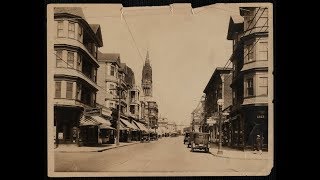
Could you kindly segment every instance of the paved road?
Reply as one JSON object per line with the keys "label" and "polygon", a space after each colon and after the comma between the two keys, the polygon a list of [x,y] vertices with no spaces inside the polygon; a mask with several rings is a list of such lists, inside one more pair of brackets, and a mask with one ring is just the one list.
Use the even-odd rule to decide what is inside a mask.
{"label": "paved road", "polygon": [[55,152],[55,172],[68,172],[72,171],[77,172],[112,172],[116,171],[137,172],[219,172],[258,172],[267,167],[267,160],[250,160],[232,159],[217,157],[210,153],[196,152],[190,152],[190,148],[186,148],[186,145],[183,144],[183,137],[172,137],[164,138],[148,143],[141,143],[124,147],[109,150],[101,152],[91,152],[71,153]]}

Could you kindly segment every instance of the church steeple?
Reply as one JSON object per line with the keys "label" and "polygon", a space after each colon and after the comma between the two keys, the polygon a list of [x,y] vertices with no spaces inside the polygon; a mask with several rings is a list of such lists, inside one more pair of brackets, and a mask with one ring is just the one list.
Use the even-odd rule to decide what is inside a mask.
{"label": "church steeple", "polygon": [[142,88],[145,96],[149,96],[152,97],[152,68],[150,64],[149,54],[149,50],[147,50],[147,52],[144,67],[143,65],[142,76]]}
{"label": "church steeple", "polygon": [[145,63],[146,64],[150,64],[149,54],[149,50],[147,50],[146,58]]}

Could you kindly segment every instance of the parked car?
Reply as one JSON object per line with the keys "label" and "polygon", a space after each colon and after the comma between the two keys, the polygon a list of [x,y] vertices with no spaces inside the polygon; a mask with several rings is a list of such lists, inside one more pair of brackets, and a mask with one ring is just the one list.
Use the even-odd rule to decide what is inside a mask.
{"label": "parked car", "polygon": [[183,140],[184,144],[189,143],[190,133],[191,132],[186,132],[184,135],[184,142]]}
{"label": "parked car", "polygon": [[204,150],[205,152],[209,152],[209,133],[194,132],[190,137],[191,149],[192,153],[193,152],[197,149],[198,150]]}
{"label": "parked car", "polygon": [[193,136],[194,132],[189,132],[189,136],[187,144],[187,148],[191,148],[191,139],[192,141],[191,137]]}

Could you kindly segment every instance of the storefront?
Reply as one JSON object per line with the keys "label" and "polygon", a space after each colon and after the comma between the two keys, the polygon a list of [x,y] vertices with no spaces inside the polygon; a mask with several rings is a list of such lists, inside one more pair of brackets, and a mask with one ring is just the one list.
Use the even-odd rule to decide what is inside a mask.
{"label": "storefront", "polygon": [[244,119],[245,123],[244,130],[244,134],[245,144],[247,148],[251,148],[253,150],[256,145],[256,139],[258,135],[261,137],[262,141],[262,148],[267,151],[268,145],[268,107],[266,106],[247,106],[243,108],[243,109],[245,113]]}
{"label": "storefront", "polygon": [[96,116],[83,116],[83,118],[81,119],[79,127],[80,127],[80,138],[81,140],[79,144],[80,146],[84,145],[85,146],[98,146],[98,145],[110,143],[111,137],[112,139],[111,135],[113,135],[115,129],[111,127],[111,125],[110,121],[103,118],[104,117]]}
{"label": "storefront", "polygon": [[119,142],[131,142],[131,140],[130,129],[126,127],[123,123],[122,124],[120,120],[120,126],[119,131],[120,129],[119,136],[120,134]]}
{"label": "storefront", "polygon": [[[120,142],[130,142],[134,139],[136,139],[132,136],[135,135],[139,132],[136,131],[139,131],[139,128],[131,123],[127,120],[121,118],[120,121],[123,127],[127,128],[126,129],[126,130],[122,132],[124,133],[120,133],[120,140],[123,140]],[[121,137],[122,136],[124,137]]]}
{"label": "storefront", "polygon": [[222,129],[223,135],[222,142],[224,143],[221,143],[225,146],[231,146],[232,133],[231,132],[231,124],[229,119],[228,119],[224,120],[224,121],[222,125]]}
{"label": "storefront", "polygon": [[259,134],[262,139],[262,147],[266,151],[268,147],[268,106],[254,106],[246,105],[248,106],[243,106],[237,111],[233,112],[230,120],[231,124],[231,146],[237,148],[242,148],[253,149],[255,145],[257,136]]}
{"label": "storefront", "polygon": [[79,142],[79,146],[97,146],[98,144],[99,134],[98,136],[99,131],[98,126],[99,126],[99,122],[98,122],[90,116],[83,116],[80,121],[80,125],[79,126],[80,131],[79,138],[80,136]]}
{"label": "storefront", "polygon": [[54,116],[55,136],[55,143],[58,144],[77,144],[79,140],[79,125],[80,117],[82,114],[82,109],[78,107],[55,106],[54,109]]}

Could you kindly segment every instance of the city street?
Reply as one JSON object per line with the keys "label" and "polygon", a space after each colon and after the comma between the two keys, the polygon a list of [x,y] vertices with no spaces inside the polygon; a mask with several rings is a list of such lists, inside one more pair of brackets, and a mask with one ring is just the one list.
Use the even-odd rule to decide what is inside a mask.
{"label": "city street", "polygon": [[[258,172],[267,168],[267,160],[247,160],[217,157],[211,153],[197,152],[192,152],[183,143],[183,136],[179,136],[177,137],[168,137],[147,143],[140,143],[128,146],[108,150],[101,152],[76,152],[55,152],[55,171],[58,172],[138,172],[217,172]],[[217,149],[212,149],[209,151],[214,151]]]}

